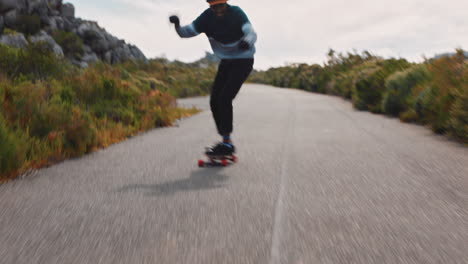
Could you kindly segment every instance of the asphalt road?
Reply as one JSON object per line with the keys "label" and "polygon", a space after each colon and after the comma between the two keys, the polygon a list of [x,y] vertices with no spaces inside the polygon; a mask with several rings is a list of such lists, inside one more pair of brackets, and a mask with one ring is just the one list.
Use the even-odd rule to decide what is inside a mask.
{"label": "asphalt road", "polygon": [[[239,163],[225,168],[198,168],[197,164],[204,147],[218,140],[210,112],[206,111],[180,122],[179,126],[154,130],[81,158],[70,160],[0,186],[0,264],[62,263],[191,263],[266,263],[270,264],[341,263],[461,263],[468,264],[468,148],[435,134],[421,126],[401,123],[396,119],[353,110],[351,104],[339,98],[259,85],[245,85],[235,102],[235,131],[233,138],[238,150]],[[208,111],[208,98],[193,98],[180,101],[184,106],[196,105]]]}

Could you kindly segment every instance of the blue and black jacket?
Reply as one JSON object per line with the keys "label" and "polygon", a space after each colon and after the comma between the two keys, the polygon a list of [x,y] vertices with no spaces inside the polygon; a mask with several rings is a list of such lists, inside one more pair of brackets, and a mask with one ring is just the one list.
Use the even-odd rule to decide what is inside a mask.
{"label": "blue and black jacket", "polygon": [[[255,43],[257,39],[257,35],[254,30],[248,18],[241,8],[236,6],[227,5],[227,9],[225,15],[222,17],[217,17],[210,8],[206,10],[196,19],[189,25],[177,28],[177,32],[181,38],[186,38],[193,37],[203,33],[205,33],[209,40],[212,48],[215,55],[222,59],[236,59],[253,58],[255,53]],[[246,41],[249,45],[249,49],[243,50],[238,47],[240,41]]]}

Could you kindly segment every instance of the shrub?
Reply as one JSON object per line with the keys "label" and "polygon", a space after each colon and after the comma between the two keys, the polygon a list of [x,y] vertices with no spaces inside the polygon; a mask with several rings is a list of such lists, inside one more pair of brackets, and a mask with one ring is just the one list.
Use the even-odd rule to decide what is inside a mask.
{"label": "shrub", "polygon": [[45,87],[40,83],[35,84],[29,81],[25,81],[18,84],[13,84],[6,88],[5,92],[7,95],[7,99],[4,107],[8,107],[6,116],[11,123],[21,129],[26,130],[29,126],[32,119],[37,113],[44,101],[44,97],[46,92]]}
{"label": "shrub", "polygon": [[13,77],[18,75],[20,66],[20,49],[13,48],[2,44],[0,44],[0,72],[3,74],[7,75],[9,77]]}
{"label": "shrub", "polygon": [[461,140],[466,143],[468,143],[468,88],[467,88],[459,94],[459,96],[454,103],[453,108],[452,106],[451,114],[448,125],[448,130],[451,135]]}
{"label": "shrub", "polygon": [[97,146],[97,132],[92,120],[91,115],[87,112],[82,111],[79,107],[73,107],[71,117],[69,123],[66,124],[65,129],[65,150],[68,154],[72,156],[77,155],[81,155],[90,152],[93,148]]}
{"label": "shrub", "polygon": [[386,91],[383,101],[383,106],[382,108],[384,113],[394,116],[398,116],[401,112],[405,112],[413,105],[415,98],[412,96],[414,92],[420,92],[415,90],[416,86],[424,86],[430,79],[430,74],[425,64],[417,65],[404,71],[395,73],[393,75],[389,76],[385,83]]}
{"label": "shrub", "polygon": [[63,102],[59,94],[55,94],[51,99],[46,102],[39,108],[37,113],[33,117],[31,121],[30,128],[30,135],[36,137],[40,138],[44,138],[51,133],[56,133],[64,130],[66,124],[70,123],[71,117],[71,106],[68,102]]}
{"label": "shrub", "polygon": [[352,97],[352,91],[355,84],[357,78],[356,73],[355,71],[350,71],[348,72],[343,74],[335,79],[335,87],[336,95],[342,96],[343,97],[347,99],[351,99]]}
{"label": "shrub", "polygon": [[417,115],[418,115],[418,119],[423,123],[425,123],[424,116],[425,112],[427,111],[425,103],[427,101],[426,97],[428,97],[431,91],[431,87],[429,86],[422,90],[416,98],[413,106]]}
{"label": "shrub", "polygon": [[137,132],[159,126],[169,125],[177,118],[184,116],[193,111],[186,111],[176,108],[175,98],[162,90],[174,90],[176,95],[185,94],[195,95],[208,92],[215,68],[210,66],[202,69],[183,63],[174,64],[165,60],[156,60],[146,64],[128,63],[114,66],[98,63],[85,69],[74,68],[62,60],[57,60],[38,44],[23,50],[0,46],[0,174],[2,178],[6,173],[16,173],[26,168],[40,167],[50,162],[80,155],[121,140]]}
{"label": "shrub", "polygon": [[18,32],[13,29],[9,28],[4,28],[3,34],[6,35],[16,35]]}
{"label": "shrub", "polygon": [[375,113],[379,113],[382,112],[382,102],[385,89],[385,82],[386,78],[395,72],[403,70],[409,67],[410,65],[405,59],[390,59],[388,60],[382,60],[377,62],[376,67],[364,73],[360,79],[356,83],[353,93],[353,101],[356,108],[360,110],[368,110]]}
{"label": "shrub", "polygon": [[25,49],[19,49],[5,46],[0,44],[0,71],[4,73],[10,78],[15,79],[23,75],[32,80],[44,80],[51,77],[61,76],[67,67],[67,65],[63,60],[57,59],[53,53],[51,52],[46,43],[42,42],[29,44]]}
{"label": "shrub", "polygon": [[13,131],[7,127],[6,122],[0,114],[0,175],[7,175],[20,168],[23,164],[26,158],[26,136],[19,131]]}
{"label": "shrub", "polygon": [[410,109],[406,111],[401,113],[399,116],[401,121],[406,122],[417,122],[418,120],[418,116],[415,110],[416,109]]}
{"label": "shrub", "polygon": [[352,99],[353,105],[356,109],[361,110],[369,110],[368,102],[375,101],[374,97],[377,97],[375,89],[370,88],[369,77],[376,73],[380,68],[376,60],[366,63],[357,69],[356,79],[352,88]]}
{"label": "shrub", "polygon": [[58,31],[54,31],[52,35],[57,44],[61,46],[65,54],[68,58],[79,59],[83,56],[84,52],[84,45],[82,39],[72,32]]}
{"label": "shrub", "polygon": [[457,98],[463,95],[464,90],[466,90],[466,79],[464,79],[464,72],[466,68],[464,60],[465,60],[463,53],[459,52],[457,54],[451,57],[442,57],[431,62],[428,66],[428,68],[432,76],[430,87],[419,100],[418,113],[423,121],[431,126],[434,131],[438,133],[444,133],[448,131],[451,112],[452,107]]}
{"label": "shrub", "polygon": [[451,109],[450,113],[450,117],[448,123],[448,129],[450,134],[468,144],[468,63],[465,62],[462,76],[462,80],[465,80],[461,84],[460,88],[455,94],[455,100]]}

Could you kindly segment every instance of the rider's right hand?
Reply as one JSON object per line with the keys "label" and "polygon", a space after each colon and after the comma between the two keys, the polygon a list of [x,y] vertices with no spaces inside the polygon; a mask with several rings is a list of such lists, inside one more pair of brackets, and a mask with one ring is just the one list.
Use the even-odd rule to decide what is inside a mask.
{"label": "rider's right hand", "polygon": [[169,21],[177,26],[180,25],[180,21],[178,16],[174,15],[172,16],[170,16]]}

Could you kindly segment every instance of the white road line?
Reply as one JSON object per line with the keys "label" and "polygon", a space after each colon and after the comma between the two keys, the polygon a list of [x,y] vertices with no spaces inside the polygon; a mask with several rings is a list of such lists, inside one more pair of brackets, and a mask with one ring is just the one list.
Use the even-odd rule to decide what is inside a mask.
{"label": "white road line", "polygon": [[289,101],[289,109],[287,117],[289,121],[288,123],[287,130],[284,143],[282,147],[282,151],[283,155],[280,176],[281,177],[278,197],[276,202],[272,241],[271,247],[270,264],[280,264],[280,246],[283,226],[284,216],[284,198],[286,187],[287,166],[290,152],[291,144],[289,143],[294,136],[295,116],[295,104]]}

